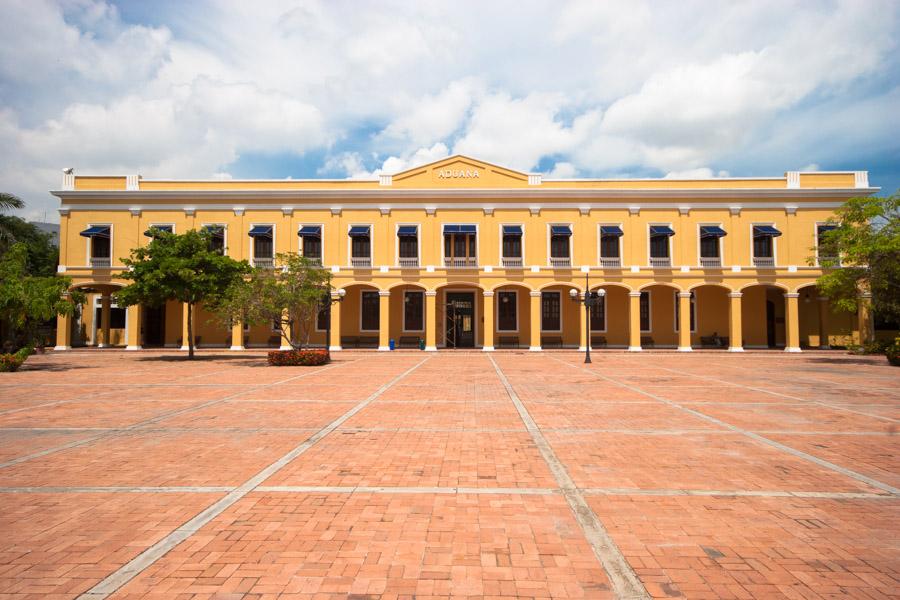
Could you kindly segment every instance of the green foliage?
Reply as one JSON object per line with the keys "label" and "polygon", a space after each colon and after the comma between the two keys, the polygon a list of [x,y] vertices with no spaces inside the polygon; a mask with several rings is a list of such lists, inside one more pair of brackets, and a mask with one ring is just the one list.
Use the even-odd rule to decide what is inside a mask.
{"label": "green foliage", "polygon": [[0,318],[10,324],[12,330],[23,332],[27,342],[32,342],[38,325],[60,314],[73,315],[75,303],[84,302],[84,296],[79,292],[66,293],[72,282],[70,278],[53,276],[36,276],[29,274],[27,266],[27,247],[21,243],[15,243],[0,259]]}
{"label": "green foliage", "polygon": [[900,366],[900,336],[894,339],[893,343],[886,348],[884,353],[887,358],[889,363],[894,366]]}
{"label": "green foliage", "polygon": [[328,350],[324,349],[294,349],[283,351],[272,351],[267,354],[267,363],[272,366],[318,366],[326,364],[330,361],[330,356]]}
{"label": "green foliage", "polygon": [[[19,209],[24,208],[25,204],[20,198],[10,193],[0,192],[0,211],[11,209]],[[0,246],[8,246],[16,241],[16,237],[6,221],[6,216],[0,222]]]}
{"label": "green foliage", "polygon": [[[316,263],[295,253],[276,254],[276,269],[254,269],[248,279],[237,281],[227,293],[219,296],[218,301],[207,306],[225,323],[243,322],[251,325],[278,322],[291,327],[294,335],[288,336],[283,326],[282,335],[294,349],[308,346],[309,338],[319,312],[330,303],[331,274]],[[287,318],[282,314],[287,308]]]}
{"label": "green foliage", "polygon": [[146,246],[133,249],[130,257],[122,261],[127,268],[122,277],[133,282],[115,294],[118,306],[128,306],[136,304],[159,306],[169,300],[187,303],[189,313],[188,332],[189,359],[194,357],[193,310],[198,303],[215,304],[223,294],[236,285],[251,268],[246,261],[237,261],[211,249],[209,233],[191,230],[180,235],[158,232]]}
{"label": "green foliage", "polygon": [[825,233],[820,243],[820,255],[839,257],[832,259],[820,259],[820,264],[826,268],[835,268],[825,273],[817,282],[820,292],[831,299],[833,305],[840,310],[855,312],[858,308],[858,297],[861,290],[869,290],[872,294],[873,309],[885,319],[900,320],[900,194],[896,193],[888,197],[863,197],[850,199],[837,211],[836,230]]}
{"label": "green foliage", "polygon": [[11,354],[0,354],[0,372],[14,372],[18,370],[25,361],[34,351],[31,346],[25,346],[16,352]]}
{"label": "green foliage", "polygon": [[6,215],[0,215],[0,230],[5,231],[5,235],[0,236],[0,254],[4,253],[15,242],[26,244],[27,252],[26,269],[29,274],[43,276],[53,276],[56,272],[59,254],[58,249],[51,242],[52,236],[20,218]]}

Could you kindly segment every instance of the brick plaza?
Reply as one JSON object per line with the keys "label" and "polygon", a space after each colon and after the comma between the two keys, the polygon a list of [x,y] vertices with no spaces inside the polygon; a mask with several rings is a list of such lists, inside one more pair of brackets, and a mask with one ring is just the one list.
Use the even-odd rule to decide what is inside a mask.
{"label": "brick plaza", "polygon": [[78,351],[31,357],[22,372],[0,376],[0,598],[238,598],[493,597],[884,598],[900,596],[900,440],[900,373],[880,358],[851,357],[838,353],[598,353],[589,367],[576,352],[381,352],[343,352],[322,368],[269,368],[261,354],[204,353],[192,363],[177,353]]}

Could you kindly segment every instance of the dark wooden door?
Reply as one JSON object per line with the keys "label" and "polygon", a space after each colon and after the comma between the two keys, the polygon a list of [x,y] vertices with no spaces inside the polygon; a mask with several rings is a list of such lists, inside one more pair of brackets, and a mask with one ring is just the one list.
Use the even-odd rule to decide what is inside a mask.
{"label": "dark wooden door", "polygon": [[775,306],[772,301],[766,301],[766,320],[767,342],[768,347],[773,348],[776,346],[776,325]]}
{"label": "dark wooden door", "polygon": [[163,346],[165,342],[165,305],[158,307],[145,307],[143,313],[144,313],[143,334],[143,345],[150,346]]}
{"label": "dark wooden door", "polygon": [[475,348],[475,306],[474,293],[468,292],[455,292],[446,294],[446,346],[450,348]]}

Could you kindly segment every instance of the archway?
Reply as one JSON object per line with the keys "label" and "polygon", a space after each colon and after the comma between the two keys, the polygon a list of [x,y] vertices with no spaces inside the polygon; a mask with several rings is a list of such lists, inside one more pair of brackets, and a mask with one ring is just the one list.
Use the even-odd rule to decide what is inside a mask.
{"label": "archway", "polygon": [[347,291],[341,302],[336,306],[340,313],[339,325],[340,333],[340,345],[344,348],[361,348],[378,349],[381,318],[380,312],[381,305],[379,288],[371,284],[349,284],[341,288]]}
{"label": "archway", "polygon": [[806,348],[829,349],[833,347],[845,347],[859,339],[859,320],[855,313],[836,310],[827,298],[819,294],[815,284],[811,283],[798,288],[799,330],[801,347]]}
{"label": "archway", "polygon": [[[99,348],[125,346],[129,328],[137,325],[130,323],[129,312],[126,308],[117,306],[112,296],[125,285],[104,280],[103,282],[83,282],[72,285],[70,289],[82,291],[86,296],[85,304],[77,307],[74,317],[67,320],[70,331],[71,346],[76,347],[86,346]],[[103,330],[104,298],[108,298],[108,327]]]}
{"label": "archway", "polygon": [[419,348],[420,344],[424,344],[427,325],[425,288],[422,284],[402,283],[390,287],[389,309],[390,313],[389,324],[390,339],[395,340],[395,346],[399,348]]}
{"label": "archway", "polygon": [[774,284],[760,283],[741,288],[742,298],[742,331],[744,347],[749,349],[772,348],[785,348],[787,334],[786,329],[786,317],[785,294],[788,290],[781,286]]}
{"label": "archway", "polygon": [[[540,345],[542,349],[567,348],[577,348],[582,347],[585,315],[580,296],[582,289],[576,285],[564,283],[553,283],[540,288],[540,301],[538,321],[540,328]],[[575,294],[574,299],[571,293],[574,289]]]}
{"label": "archway", "polygon": [[681,290],[675,286],[657,283],[648,285],[640,289],[641,295],[639,302],[640,321],[640,344],[642,348],[676,348],[678,344],[678,333],[676,329],[676,323],[677,295]]}
{"label": "archway", "polygon": [[461,349],[483,347],[485,321],[483,288],[473,283],[460,281],[452,281],[436,288],[436,315],[434,323],[428,323],[426,327],[434,327],[437,347]]}
{"label": "archway", "polygon": [[485,315],[485,324],[489,317],[494,328],[494,344],[496,349],[505,349],[528,348],[531,337],[530,300],[531,287],[516,283],[505,283],[494,288],[494,315]]}
{"label": "archway", "polygon": [[695,347],[706,348],[728,349],[730,342],[729,338],[730,322],[730,301],[728,295],[732,290],[719,284],[701,284],[690,289],[692,297],[688,299],[679,297],[679,301],[691,301],[691,345]]}
{"label": "archway", "polygon": [[629,294],[631,289],[624,285],[607,283],[593,286],[591,291],[595,293],[600,289],[604,290],[603,301],[595,305],[591,313],[591,340],[592,348],[598,349],[607,348],[627,348],[629,340]]}

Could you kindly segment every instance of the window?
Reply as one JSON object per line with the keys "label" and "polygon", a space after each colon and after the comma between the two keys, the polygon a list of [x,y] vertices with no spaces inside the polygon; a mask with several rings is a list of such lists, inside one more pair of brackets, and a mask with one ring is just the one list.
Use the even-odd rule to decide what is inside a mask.
{"label": "window", "polygon": [[398,227],[397,233],[398,237],[398,256],[400,266],[418,266],[418,227],[415,225],[403,225]]}
{"label": "window", "polygon": [[642,332],[647,332],[651,330],[651,309],[650,292],[642,291],[640,298],[640,328]]}
{"label": "window", "polygon": [[521,225],[502,225],[502,257],[507,258],[522,258],[522,239],[523,231]]}
{"label": "window", "polygon": [[303,256],[312,260],[322,261],[322,243],[321,226],[305,225],[298,230],[298,235],[301,239],[301,251]]}
{"label": "window", "polygon": [[[124,329],[126,326],[126,316],[127,310],[124,308],[120,308],[111,303],[110,314],[110,329]],[[102,306],[98,305],[95,309],[95,323],[98,330],[102,328]]]}
{"label": "window", "polygon": [[477,230],[475,225],[444,225],[443,229],[444,237],[444,248],[445,266],[453,267],[472,266],[477,265]]}
{"label": "window", "polygon": [[650,251],[651,265],[654,259],[670,259],[670,237],[674,236],[674,231],[668,226],[661,225],[657,226],[650,226]]}
{"label": "window", "polygon": [[606,330],[605,317],[605,296],[599,296],[597,292],[591,292],[591,297],[595,299],[590,310],[590,327],[591,331],[599,331],[601,332]]}
{"label": "window", "polygon": [[351,243],[351,266],[371,266],[371,227],[367,225],[365,226],[351,226],[349,232]]}
{"label": "window", "polygon": [[[325,306],[318,312],[316,326],[317,331],[326,331],[330,328],[331,305],[330,303]],[[326,341],[326,343],[330,343],[330,341]]]}
{"label": "window", "polygon": [[620,259],[620,240],[623,235],[622,229],[616,225],[602,225],[600,228],[600,256],[604,259]]}
{"label": "window", "polygon": [[92,225],[80,233],[81,236],[88,238],[90,263],[93,267],[109,267],[111,259],[111,226],[107,225]]}
{"label": "window", "polygon": [[817,258],[821,261],[830,264],[834,264],[838,262],[838,251],[835,242],[829,238],[828,233],[837,229],[837,225],[829,224],[818,224],[816,230]]}
{"label": "window", "polygon": [[225,251],[225,225],[207,225],[202,228],[210,235],[210,249],[213,251],[224,255]]}
{"label": "window", "polygon": [[550,252],[551,264],[555,266],[568,266],[570,263],[570,242],[572,234],[571,226],[566,225],[551,225],[550,230]]}
{"label": "window", "polygon": [[253,225],[249,233],[253,243],[253,257],[255,266],[273,266],[272,261],[274,257],[274,227],[271,225]]}
{"label": "window", "polygon": [[380,307],[379,292],[375,291],[361,291],[361,330],[366,331],[375,331],[379,330],[380,324]]}
{"label": "window", "polygon": [[561,331],[561,292],[555,291],[541,293],[541,303],[542,309],[541,313],[542,317],[541,327],[542,331]]}
{"label": "window", "polygon": [[151,238],[155,237],[159,233],[166,233],[170,234],[174,233],[174,225],[170,224],[151,224],[147,231],[144,232],[145,237]]}
{"label": "window", "polygon": [[[690,331],[696,331],[696,296],[694,292],[692,292],[689,300],[690,304]],[[675,326],[675,331],[680,331],[680,303],[686,299],[679,297],[677,289],[674,292],[675,320],[674,319]]]}
{"label": "window", "polygon": [[498,318],[497,330],[509,332],[518,330],[517,307],[517,291],[500,291],[496,293],[497,307],[497,320]]}
{"label": "window", "polygon": [[758,267],[774,267],[774,238],[780,236],[781,232],[771,225],[754,225],[752,229],[753,235],[753,240],[752,245],[754,265]]}
{"label": "window", "polygon": [[424,292],[416,291],[407,291],[404,295],[404,323],[403,327],[404,331],[424,331]]}

